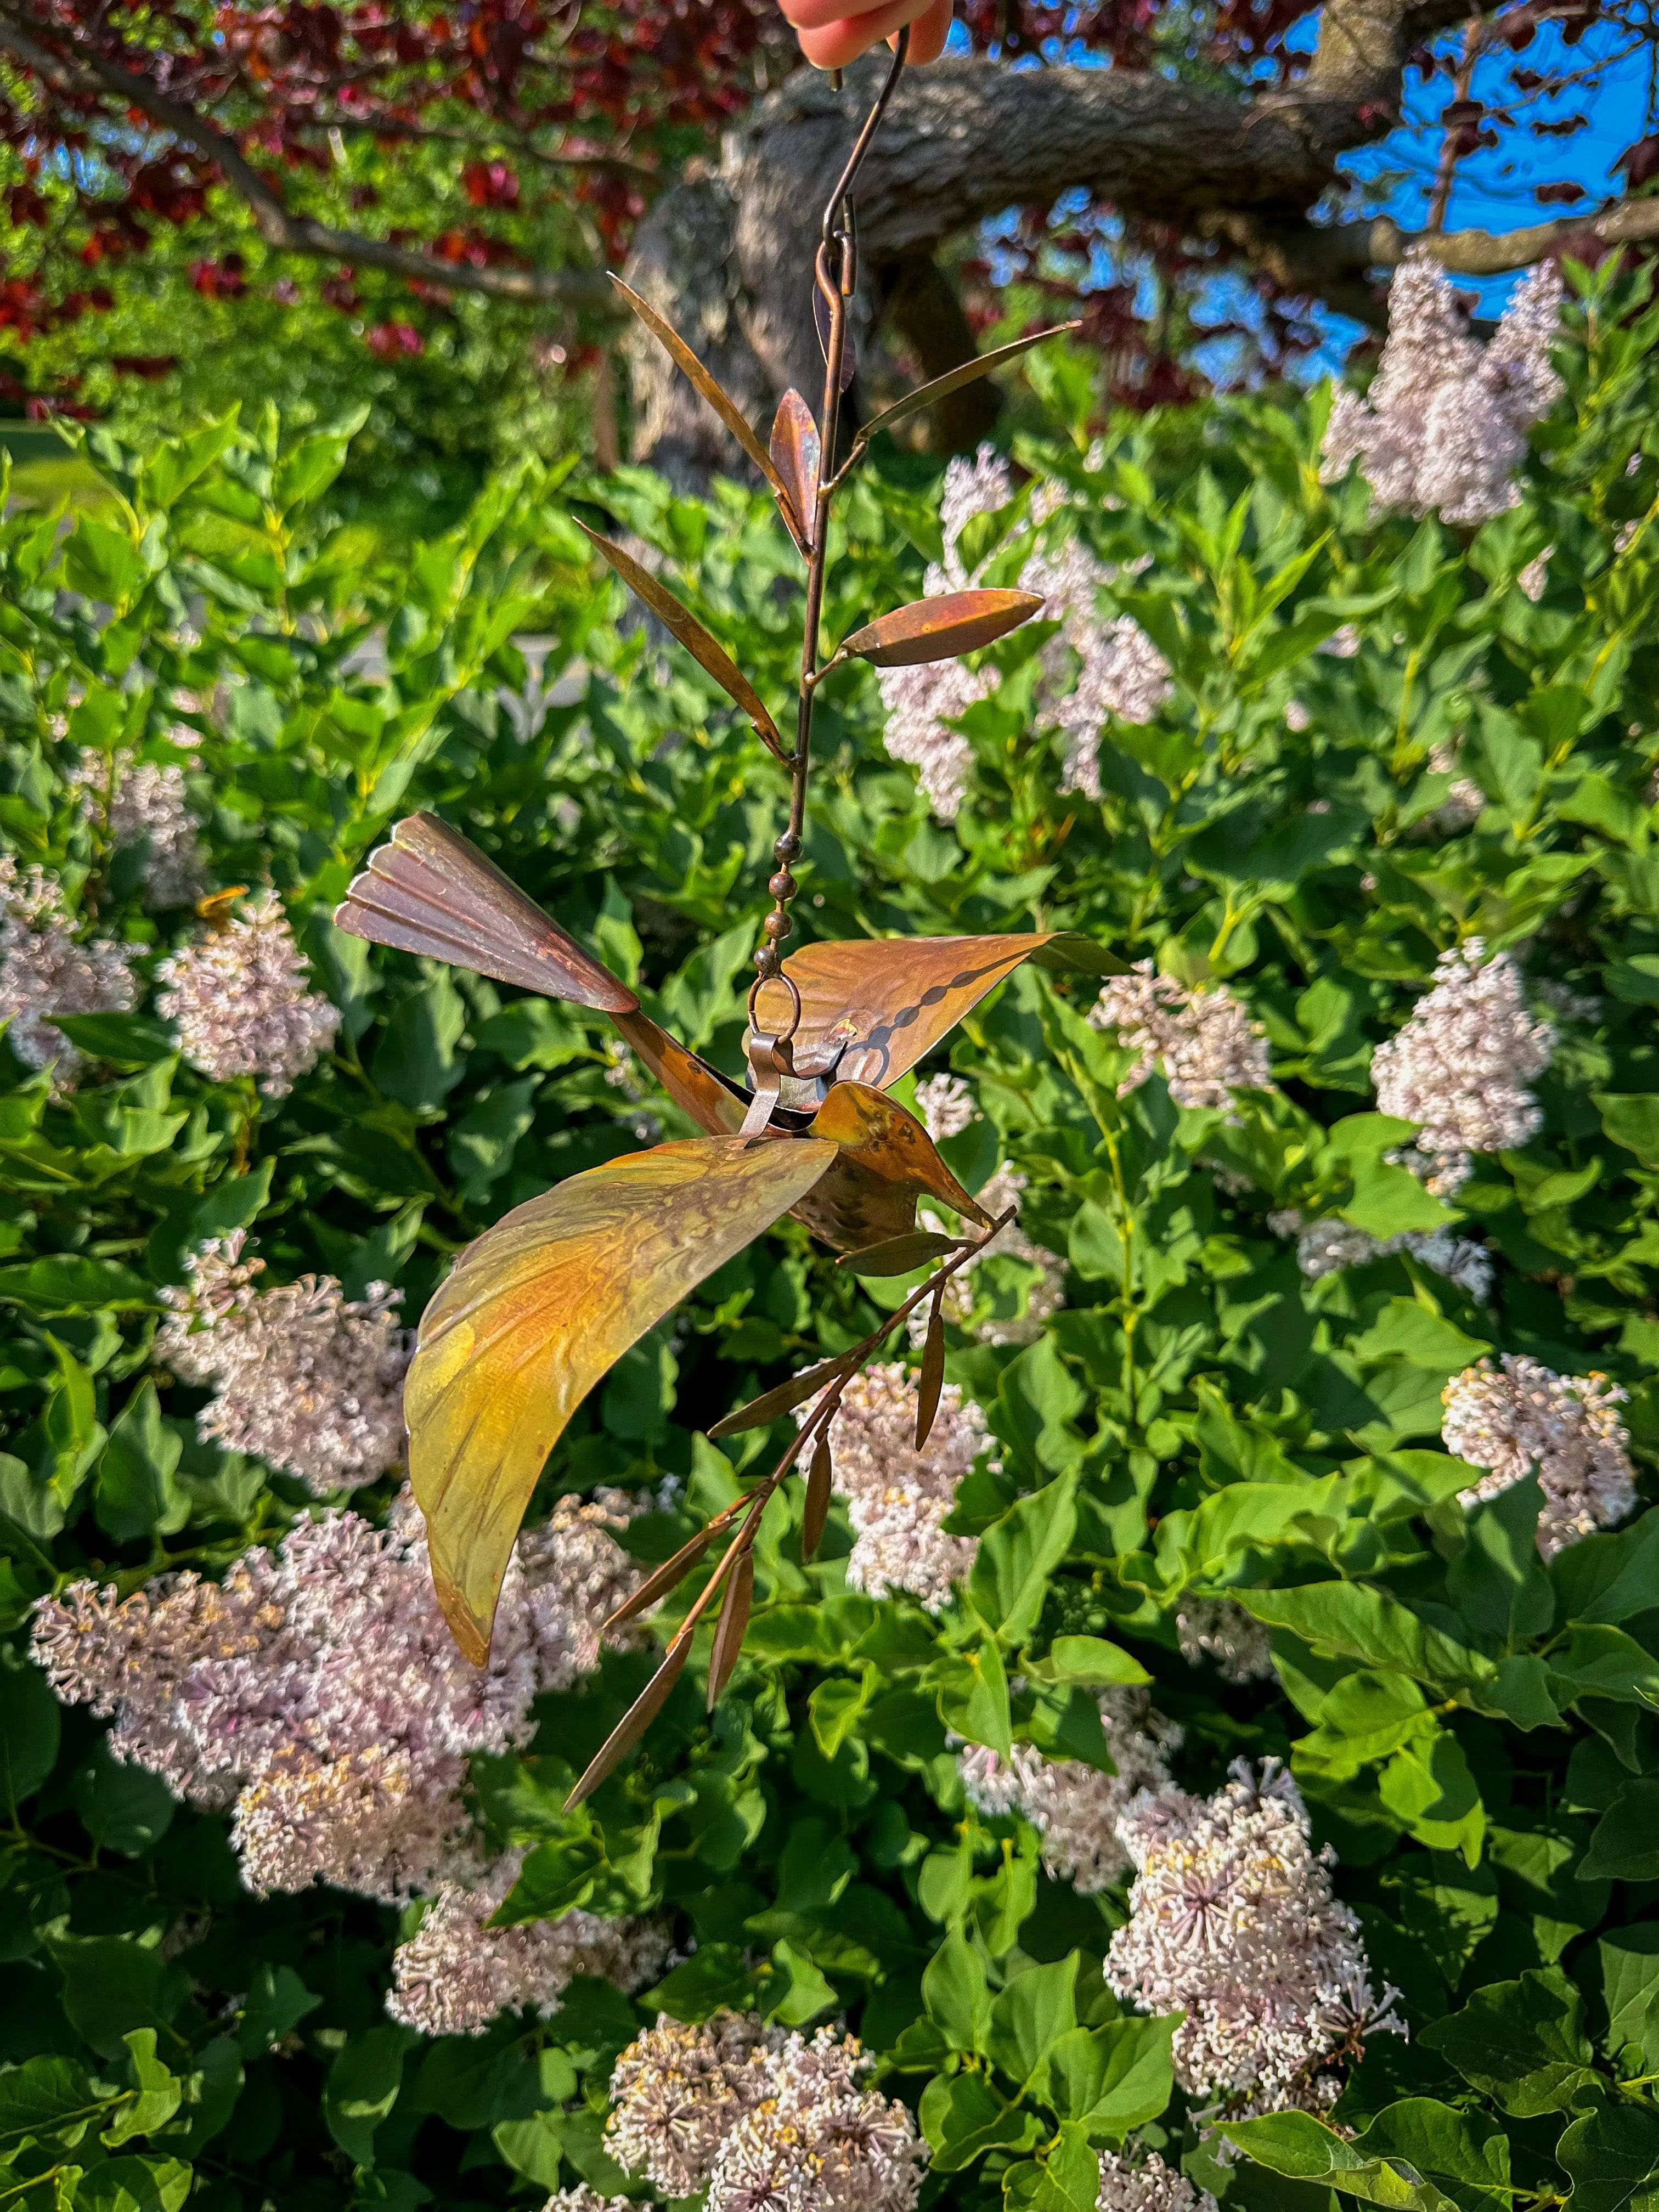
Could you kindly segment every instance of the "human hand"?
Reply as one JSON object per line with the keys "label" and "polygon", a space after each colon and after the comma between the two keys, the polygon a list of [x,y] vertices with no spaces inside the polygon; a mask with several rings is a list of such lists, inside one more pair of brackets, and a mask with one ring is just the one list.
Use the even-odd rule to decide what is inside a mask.
{"label": "human hand", "polygon": [[821,70],[840,69],[885,38],[890,45],[904,25],[912,27],[908,60],[913,64],[932,62],[943,52],[951,24],[952,0],[781,0],[783,15],[797,32],[805,58]]}

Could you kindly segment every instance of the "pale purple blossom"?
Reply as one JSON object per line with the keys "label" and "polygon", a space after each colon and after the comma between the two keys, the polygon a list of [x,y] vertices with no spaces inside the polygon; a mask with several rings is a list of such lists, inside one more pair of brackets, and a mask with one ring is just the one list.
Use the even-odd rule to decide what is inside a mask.
{"label": "pale purple blossom", "polygon": [[916,1111],[934,1143],[941,1143],[965,1131],[978,1116],[971,1089],[963,1079],[945,1071],[916,1085],[915,1097]]}
{"label": "pale purple blossom", "polygon": [[[942,1304],[945,1317],[983,1343],[1000,1346],[1033,1342],[1064,1302],[1064,1261],[1031,1239],[1018,1220],[1018,1209],[1030,1179],[1019,1170],[1004,1163],[975,1195],[985,1212],[995,1219],[1013,1206],[1016,1218],[987,1240],[946,1282]],[[1017,1306],[1008,1311],[1006,1295],[992,1300],[993,1310],[979,1313],[983,1282],[979,1271],[987,1259],[1013,1261],[1036,1272],[1026,1280]],[[906,1327],[913,1347],[921,1348],[928,1327],[928,1309],[924,1304],[911,1315]],[[942,1218],[926,1206],[918,1212],[918,1227],[939,1232],[945,1229]]]}
{"label": "pale purple blossom", "polygon": [[1359,2053],[1367,2033],[1404,2033],[1392,1989],[1374,1999],[1358,1919],[1332,1893],[1330,1847],[1314,1851],[1300,1794],[1276,1760],[1267,1759],[1258,1776],[1245,1761],[1235,1762],[1229,1783],[1206,1801],[1172,1790],[1142,1794],[1119,1824],[1123,1844],[1136,1868],[1128,1920],[1111,1938],[1105,1977],[1116,1995],[1152,2014],[1184,2014],[1172,2045],[1177,2081],[1190,2095],[1214,2100],[1235,2117],[1296,2106],[1318,2111],[1332,2104],[1341,2086],[1334,2068]]}
{"label": "pale purple blossom", "polygon": [[860,2085],[869,2063],[856,2039],[825,2027],[809,2038],[767,2027],[756,2018],[720,2014],[696,2027],[665,2018],[623,2053],[611,2080],[614,2110],[607,2126],[607,2145],[619,2162],[672,2197],[707,2191],[707,2212],[913,2212],[927,2155],[908,2108]]}
{"label": "pale purple blossom", "polygon": [[160,964],[158,1011],[178,1028],[181,1049],[191,1065],[216,1081],[253,1074],[268,1097],[283,1096],[331,1044],[342,1017],[325,995],[308,990],[308,969],[276,893],[266,890],[248,902],[244,913],[217,917],[197,939]]}
{"label": "pale purple blossom", "polygon": [[188,1257],[189,1285],[160,1293],[171,1310],[156,1335],[154,1356],[183,1382],[213,1389],[215,1395],[196,1418],[199,1435],[297,1477],[318,1497],[375,1480],[403,1462],[404,1451],[403,1385],[413,1341],[395,1322],[399,1294],[387,1283],[371,1284],[363,1300],[346,1300],[336,1278],[307,1276],[292,1284],[260,1291],[255,1285],[265,1262],[242,1257],[246,1232],[239,1231]]}
{"label": "pale purple blossom", "polygon": [[131,970],[140,948],[83,937],[68,909],[59,882],[36,866],[21,874],[10,855],[0,854],[0,1022],[9,1022],[7,1036],[18,1059],[33,1069],[52,1066],[58,1088],[70,1088],[83,1064],[82,1056],[52,1023],[52,1016],[127,1011],[137,1000],[137,985]]}
{"label": "pale purple blossom", "polygon": [[1208,1659],[1224,1680],[1237,1686],[1274,1679],[1275,1670],[1267,1630],[1234,1600],[1199,1597],[1189,1594],[1182,1600],[1176,1616],[1179,1650],[1190,1664]]}
{"label": "pale purple blossom", "polygon": [[1251,1022],[1244,1005],[1223,984],[1191,991],[1173,978],[1157,972],[1150,958],[1136,963],[1130,974],[1109,979],[1087,1019],[1097,1029],[1116,1030],[1122,1043],[1139,1056],[1119,1088],[1120,1097],[1139,1086],[1157,1068],[1165,1075],[1172,1099],[1182,1106],[1231,1108],[1234,1090],[1273,1091],[1270,1062],[1261,1024]]}
{"label": "pale purple blossom", "polygon": [[1008,1760],[989,1747],[974,1746],[958,1753],[957,1765],[969,1802],[993,1818],[1018,1812],[1038,1831],[1044,1867],[1056,1879],[1069,1880],[1081,1895],[1105,1889],[1126,1870],[1130,1861],[1118,1834],[1118,1822],[1139,1793],[1168,1789],[1170,1778],[1167,1759],[1182,1742],[1182,1729],[1152,1708],[1146,1690],[1132,1687],[1106,1689],[1097,1695],[1103,1729],[1116,1771],[1109,1773],[1077,1759],[1050,1759],[1030,1744],[1016,1744]]}
{"label": "pale purple blossom", "polygon": [[1097,2212],[1218,2212],[1216,2198],[1208,2191],[1198,2188],[1177,2168],[1172,2168],[1154,2151],[1134,2161],[1110,2150],[1101,2154]]}
{"label": "pale purple blossom", "polygon": [[[1097,750],[1101,724],[1109,717],[1139,724],[1152,721],[1171,692],[1169,665],[1133,617],[1100,616],[1097,592],[1115,574],[1074,538],[1053,555],[1036,553],[1024,565],[1019,587],[1043,597],[1042,618],[1060,623],[1060,632],[1044,647],[1041,712],[1061,732],[1065,756],[1059,788],[1101,797]],[[916,767],[921,786],[939,818],[952,821],[959,811],[972,771],[971,747],[953,725],[994,688],[992,673],[969,671],[958,660],[880,672],[889,755]],[[1006,506],[1014,495],[1006,466],[986,447],[970,462],[958,458],[949,465],[941,506],[944,562],[927,569],[924,588],[928,596],[969,588],[980,573],[963,559],[959,540],[969,520]],[[1047,520],[1063,502],[1057,486],[1043,486],[1033,505],[1033,520]]]}
{"label": "pale purple blossom", "polygon": [[82,816],[99,825],[115,850],[144,846],[141,896],[146,907],[162,909],[194,904],[206,888],[207,856],[199,837],[198,822],[189,808],[183,764],[138,763],[131,749],[119,749],[112,756],[86,750],[69,774],[69,781],[80,790]]}
{"label": "pale purple blossom", "polygon": [[503,2011],[551,2012],[570,1981],[579,1974],[605,1980],[629,1994],[660,1978],[670,1954],[671,1939],[664,1923],[650,1917],[604,1918],[577,1907],[556,1918],[496,1928],[488,1924],[518,1880],[525,1853],[509,1850],[472,1879],[441,1881],[416,1933],[398,1944],[392,1959],[392,1988],[386,2004],[390,2017],[428,2036],[481,2034]]}
{"label": "pale purple blossom", "polygon": [[[949,1602],[955,1585],[968,1575],[977,1553],[977,1540],[946,1534],[941,1526],[953,1509],[957,1486],[991,1444],[984,1416],[955,1383],[945,1384],[928,1442],[918,1451],[915,1442],[919,1390],[915,1375],[897,1362],[868,1367],[848,1384],[829,1429],[835,1492],[846,1500],[856,1540],[846,1566],[848,1586],[878,1599],[901,1591],[936,1613]],[[796,1414],[804,1422],[811,1407]]]}
{"label": "pale purple blossom", "polygon": [[1472,1171],[1471,1154],[1516,1148],[1527,1143],[1541,1125],[1542,1114],[1527,1085],[1548,1066],[1555,1037],[1552,1025],[1528,1014],[1514,961],[1505,951],[1487,956],[1482,939],[1474,938],[1439,957],[1433,987],[1418,1003],[1398,1036],[1376,1048],[1371,1074],[1381,1113],[1420,1125],[1417,1150],[1427,1159],[1426,1187],[1438,1196],[1453,1195]]}
{"label": "pale purple blossom", "polygon": [[[655,1936],[624,1923],[604,1930],[577,1919],[500,1946],[463,1924],[510,1885],[515,1869],[489,1863],[465,1796],[472,1755],[525,1747],[534,1732],[533,1699],[568,1686],[598,1663],[605,1621],[639,1579],[614,1536],[652,1498],[601,1491],[590,1504],[562,1499],[548,1522],[521,1535],[506,1578],[489,1662],[477,1668],[459,1654],[434,1595],[422,1518],[405,1492],[382,1532],[350,1510],[301,1522],[274,1551],[252,1550],[216,1585],[190,1572],[165,1576],[125,1601],[85,1580],[36,1607],[33,1652],[59,1698],[114,1720],[108,1741],[114,1757],[148,1768],[192,1803],[232,1810],[231,1836],[246,1885],[257,1894],[302,1889],[319,1881],[392,1905],[435,1894],[436,1902],[398,1969],[398,2016],[436,2018],[446,2002],[453,2032],[469,2032],[492,1987],[506,2003],[539,2002],[582,1957],[609,1959],[648,1979],[662,1951]],[[429,1980],[438,1969],[462,1978],[448,1997]]]}
{"label": "pale purple blossom", "polygon": [[1564,289],[1553,264],[1540,264],[1523,280],[1485,348],[1470,334],[1447,276],[1426,253],[1409,254],[1395,275],[1390,292],[1389,336],[1367,398],[1340,389],[1335,396],[1323,444],[1324,480],[1339,480],[1356,459],[1371,487],[1376,510],[1400,509],[1419,516],[1436,512],[1448,523],[1478,525],[1517,504],[1521,495],[1515,478],[1526,452],[1528,430],[1550,411],[1564,386],[1550,360]]}
{"label": "pale purple blossom", "polygon": [[1297,1264],[1310,1281],[1394,1254],[1407,1254],[1484,1304],[1490,1300],[1494,1279],[1493,1261],[1486,1248],[1445,1226],[1431,1231],[1407,1231],[1380,1241],[1361,1229],[1331,1217],[1308,1222],[1297,1209],[1287,1208],[1268,1214],[1267,1225],[1277,1234],[1296,1239]]}
{"label": "pale purple blossom", "polygon": [[1628,1395],[1601,1373],[1565,1376],[1530,1357],[1504,1354],[1498,1367],[1485,1358],[1453,1378],[1444,1386],[1443,1439],[1448,1452],[1487,1472],[1458,1496],[1467,1509],[1504,1492],[1535,1468],[1543,1499],[1537,1529],[1538,1547],[1545,1558],[1627,1517],[1638,1502],[1627,1431],[1615,1408]]}

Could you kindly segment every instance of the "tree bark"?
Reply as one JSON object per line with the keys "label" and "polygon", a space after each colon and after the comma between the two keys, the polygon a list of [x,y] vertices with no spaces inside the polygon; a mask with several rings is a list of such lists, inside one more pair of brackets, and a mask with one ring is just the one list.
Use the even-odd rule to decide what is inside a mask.
{"label": "tree bark", "polygon": [[[860,179],[856,196],[864,301],[884,295],[901,332],[937,374],[972,350],[966,320],[943,311],[935,254],[944,240],[1010,207],[1047,204],[1080,186],[1127,216],[1152,219],[1223,247],[1292,295],[1317,297],[1349,315],[1379,321],[1378,277],[1419,243],[1453,272],[1485,274],[1530,264],[1559,246],[1659,239],[1659,201],[1632,202],[1501,237],[1478,232],[1412,235],[1386,219],[1315,224],[1309,215],[1335,180],[1341,154],[1384,136],[1395,124],[1406,60],[1424,39],[1469,15],[1464,0],[1325,0],[1317,47],[1301,80],[1260,93],[1202,88],[1127,70],[1059,67],[1013,70],[983,58],[951,58],[903,78]],[[872,56],[849,71],[839,94],[820,74],[802,69],[729,132],[719,169],[672,186],[642,226],[629,277],[650,276],[652,302],[693,341],[713,284],[727,381],[759,420],[789,385],[811,396],[822,374],[811,314],[811,270],[823,205],[885,64]],[[654,348],[634,349],[635,454],[678,472],[737,465],[721,435]],[[991,394],[983,387],[939,428],[957,449],[983,435]],[[686,251],[691,240],[718,264],[718,278]]]}

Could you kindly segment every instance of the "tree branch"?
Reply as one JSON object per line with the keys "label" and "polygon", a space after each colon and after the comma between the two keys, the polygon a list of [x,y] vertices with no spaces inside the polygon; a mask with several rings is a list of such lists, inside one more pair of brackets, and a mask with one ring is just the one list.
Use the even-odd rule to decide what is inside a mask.
{"label": "tree branch", "polygon": [[544,271],[459,265],[292,214],[271,181],[245,158],[234,141],[185,104],[161,93],[143,76],[89,52],[70,60],[43,46],[8,15],[0,14],[0,51],[61,96],[79,97],[112,95],[214,164],[229,186],[246,202],[262,240],[276,250],[383,271],[445,288],[521,301],[554,301],[609,310],[610,289],[604,271],[585,270]]}

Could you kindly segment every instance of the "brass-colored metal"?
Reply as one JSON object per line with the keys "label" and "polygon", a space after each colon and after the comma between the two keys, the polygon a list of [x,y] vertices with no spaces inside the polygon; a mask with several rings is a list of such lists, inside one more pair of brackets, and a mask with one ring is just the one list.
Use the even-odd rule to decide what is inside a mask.
{"label": "brass-colored metal", "polygon": [[[703,1618],[716,1608],[705,1692],[712,1709],[736,1666],[753,1600],[756,1542],[770,1499],[809,1455],[801,1554],[810,1559],[823,1536],[833,1483],[829,1433],[848,1384],[924,1304],[930,1304],[918,1390],[917,1447],[930,1435],[944,1386],[946,1286],[1014,1217],[992,1218],[957,1179],[919,1121],[889,1096],[891,1085],[1023,961],[1089,975],[1123,964],[1080,937],[1054,933],[811,945],[786,957],[805,835],[815,692],[827,673],[854,658],[895,666],[978,650],[1038,611],[1034,595],[993,589],[948,595],[889,611],[854,631],[826,662],[819,653],[831,499],[869,441],[866,428],[838,466],[839,411],[853,369],[848,320],[859,276],[852,188],[906,62],[908,31],[824,209],[812,276],[825,360],[818,418],[799,392],[785,393],[765,447],[738,408],[657,312],[623,285],[623,293],[755,463],[807,566],[794,749],[789,752],[754,684],[698,619],[623,549],[589,530],[600,555],[732,698],[791,776],[787,823],[774,844],[745,1041],[747,1083],[734,1082],[660,1028],[626,985],[453,829],[428,814],[402,822],[350,886],[335,919],[343,931],[604,1012],[703,1135],[613,1159],[518,1207],[464,1252],[424,1314],[406,1393],[412,1485],[427,1518],[438,1598],[464,1652],[483,1663],[501,1581],[540,1466],[579,1402],[623,1350],[727,1259],[788,1212],[868,1277],[938,1266],[860,1341],[725,1417],[712,1437],[787,1422],[788,1433],[769,1473],[643,1579],[612,1619],[619,1626],[673,1596],[720,1540],[725,1547],[684,1613],[659,1667],[571,1793],[574,1806],[615,1770],[659,1712],[685,1666]],[[877,420],[890,424],[1035,343],[1026,339],[936,381]],[[916,1227],[923,1195],[957,1214],[961,1234]]]}

